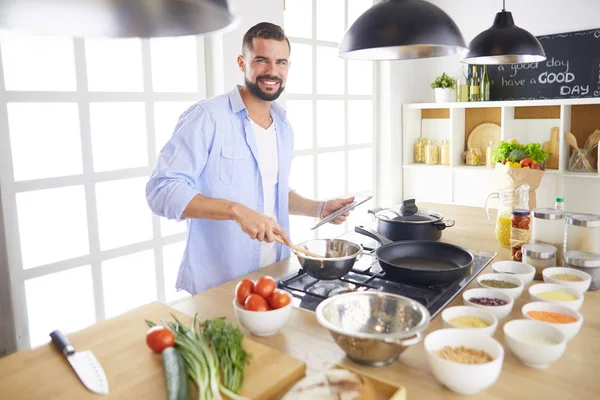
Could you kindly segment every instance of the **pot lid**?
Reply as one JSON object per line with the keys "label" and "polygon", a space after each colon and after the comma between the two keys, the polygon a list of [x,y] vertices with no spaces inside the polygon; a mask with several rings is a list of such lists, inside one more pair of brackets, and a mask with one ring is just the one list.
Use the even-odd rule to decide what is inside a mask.
{"label": "pot lid", "polygon": [[436,212],[430,210],[422,209],[419,210],[415,203],[415,199],[409,199],[404,201],[402,207],[395,207],[373,210],[375,217],[381,220],[393,222],[410,223],[430,223],[442,220],[443,216]]}

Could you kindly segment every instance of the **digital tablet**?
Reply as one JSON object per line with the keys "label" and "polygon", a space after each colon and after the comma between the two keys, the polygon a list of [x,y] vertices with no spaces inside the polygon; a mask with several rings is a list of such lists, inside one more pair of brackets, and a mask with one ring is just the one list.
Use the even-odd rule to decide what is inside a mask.
{"label": "digital tablet", "polygon": [[313,230],[331,221],[348,211],[352,210],[359,205],[369,200],[374,197],[371,195],[361,197],[356,197],[354,201],[341,208],[330,214],[324,218],[319,220],[317,224],[310,229]]}

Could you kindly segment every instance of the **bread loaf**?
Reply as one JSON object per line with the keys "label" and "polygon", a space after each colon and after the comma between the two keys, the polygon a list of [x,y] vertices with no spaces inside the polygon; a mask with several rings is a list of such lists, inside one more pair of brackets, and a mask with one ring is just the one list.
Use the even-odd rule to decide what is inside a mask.
{"label": "bread loaf", "polygon": [[309,376],[296,383],[288,393],[283,398],[283,400],[372,400],[376,398],[375,391],[370,382],[359,375],[353,372],[343,369],[332,369],[323,373]]}

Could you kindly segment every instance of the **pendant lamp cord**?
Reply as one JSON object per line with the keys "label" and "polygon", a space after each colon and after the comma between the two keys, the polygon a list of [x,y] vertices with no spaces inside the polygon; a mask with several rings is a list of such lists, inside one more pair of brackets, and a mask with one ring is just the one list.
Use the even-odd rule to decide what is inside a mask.
{"label": "pendant lamp cord", "polygon": [[505,0],[503,0],[503,7],[502,11],[505,11]]}

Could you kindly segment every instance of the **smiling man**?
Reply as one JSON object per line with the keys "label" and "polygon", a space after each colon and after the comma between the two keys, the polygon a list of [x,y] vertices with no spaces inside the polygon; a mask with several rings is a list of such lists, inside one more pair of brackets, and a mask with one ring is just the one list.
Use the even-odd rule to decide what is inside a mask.
{"label": "smiling man", "polygon": [[[317,201],[302,197],[289,187],[289,177],[293,155],[293,133],[283,108],[274,102],[284,90],[290,64],[291,45],[280,26],[265,22],[253,26],[244,36],[241,55],[236,60],[244,76],[244,85],[235,87],[227,94],[199,102],[183,113],[176,126],[172,137],[160,152],[146,190],[148,204],[154,213],[172,220],[187,220],[187,241],[176,284],[177,288],[195,294],[290,256],[289,248],[276,242],[276,234],[289,244],[289,214],[313,217],[324,217],[351,202],[354,198]],[[332,221],[337,224],[345,221],[346,214]]]}

